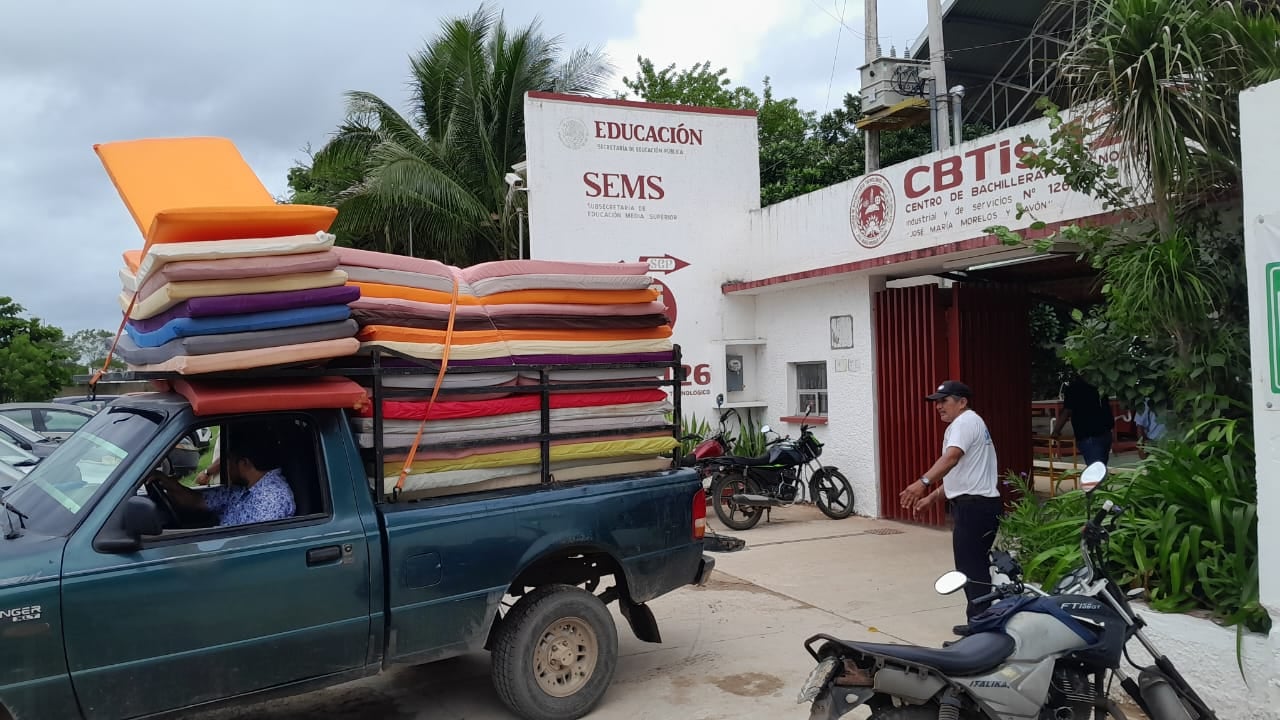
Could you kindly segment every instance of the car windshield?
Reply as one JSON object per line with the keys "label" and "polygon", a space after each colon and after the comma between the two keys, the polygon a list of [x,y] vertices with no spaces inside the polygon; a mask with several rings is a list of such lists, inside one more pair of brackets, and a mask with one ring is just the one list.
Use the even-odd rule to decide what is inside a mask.
{"label": "car windshield", "polygon": [[129,456],[142,449],[155,434],[161,420],[160,416],[126,408],[112,407],[96,416],[3,495],[4,508],[0,512],[10,516],[3,524],[6,528],[9,520],[41,534],[63,535],[74,528],[82,514],[107,485],[107,481]]}

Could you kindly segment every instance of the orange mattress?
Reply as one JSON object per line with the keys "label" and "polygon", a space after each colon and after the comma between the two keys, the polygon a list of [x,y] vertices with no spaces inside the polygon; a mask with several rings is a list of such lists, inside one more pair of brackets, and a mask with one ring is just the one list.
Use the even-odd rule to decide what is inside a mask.
{"label": "orange mattress", "polygon": [[229,139],[214,137],[191,137],[183,138],[162,138],[95,144],[94,149],[145,239],[143,254],[154,244],[181,242],[282,236],[326,231],[336,217],[337,209],[319,206],[278,204]]}
{"label": "orange mattress", "polygon": [[[651,303],[658,299],[659,293],[655,288],[639,290],[528,290],[499,293],[482,298],[459,293],[458,305],[490,305],[544,303],[565,303],[594,305],[609,304]],[[424,289],[375,283],[349,282],[347,283],[360,288],[362,297],[392,298],[411,301],[449,305],[452,301],[451,294]]]}
{"label": "orange mattress", "polygon": [[[662,339],[671,337],[672,331],[669,325],[648,328],[563,330],[511,330],[455,331],[452,336],[452,345],[466,345],[501,342],[536,341],[616,341]],[[381,325],[363,327],[357,337],[363,342],[445,343],[446,331]]]}

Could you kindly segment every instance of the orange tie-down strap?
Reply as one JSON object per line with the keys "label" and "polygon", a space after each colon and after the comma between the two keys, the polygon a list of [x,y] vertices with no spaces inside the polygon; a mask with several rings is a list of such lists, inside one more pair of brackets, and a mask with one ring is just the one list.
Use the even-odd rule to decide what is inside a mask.
{"label": "orange tie-down strap", "polygon": [[[450,308],[446,329],[443,334],[443,352],[439,370],[428,402],[427,409],[416,433],[412,444],[401,468],[394,491],[397,495],[401,492],[412,467],[423,436],[426,424],[432,407],[436,402],[448,365],[451,347],[453,343],[456,313],[459,302],[459,271],[454,269],[451,295],[449,300]],[[383,438],[375,438],[375,443],[383,443]]]}
{"label": "orange tie-down strap", "polygon": [[114,338],[109,348],[101,368],[93,374],[88,383],[88,393],[91,398],[96,394],[96,385],[107,372],[114,355],[119,340],[125,328],[127,321],[135,306],[138,297],[135,292],[131,297],[128,306],[125,310]]}

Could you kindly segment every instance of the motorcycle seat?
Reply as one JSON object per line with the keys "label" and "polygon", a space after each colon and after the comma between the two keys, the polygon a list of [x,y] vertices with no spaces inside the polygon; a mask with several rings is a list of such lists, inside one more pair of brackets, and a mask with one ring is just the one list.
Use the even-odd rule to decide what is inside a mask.
{"label": "motorcycle seat", "polygon": [[972,676],[993,670],[1009,657],[1015,649],[1015,640],[1004,632],[989,632],[967,636],[947,647],[938,649],[904,644],[887,644],[841,641],[845,647],[858,652],[895,659],[912,664],[927,666],[949,676]]}

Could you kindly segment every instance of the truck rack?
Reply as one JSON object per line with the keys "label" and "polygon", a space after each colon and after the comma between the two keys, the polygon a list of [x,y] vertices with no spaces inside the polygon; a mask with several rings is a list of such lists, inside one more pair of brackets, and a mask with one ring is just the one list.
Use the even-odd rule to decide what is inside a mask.
{"label": "truck rack", "polygon": [[[446,449],[478,447],[516,442],[538,442],[540,447],[540,467],[543,483],[555,482],[550,470],[550,450],[553,441],[645,433],[668,429],[679,441],[682,421],[681,386],[684,381],[681,348],[674,344],[671,361],[600,363],[559,363],[467,366],[448,365],[445,376],[495,371],[537,374],[537,384],[502,386],[501,392],[516,394],[540,393],[540,432],[500,438],[433,443],[431,447]],[[376,483],[380,495],[385,462],[383,400],[406,396],[422,396],[423,389],[387,388],[383,381],[385,377],[432,376],[439,374],[440,362],[413,357],[396,351],[374,346],[368,352],[332,359],[319,366],[314,362],[189,375],[168,371],[115,371],[103,374],[97,381],[219,380],[264,380],[315,377],[345,377],[370,387],[373,406],[374,446],[370,458],[365,447],[359,450],[372,464],[371,480]],[[552,432],[550,402],[552,391],[576,391],[657,388],[672,388],[673,422],[619,430]],[[592,381],[557,384],[548,377],[553,370],[647,369],[667,371],[664,379]],[[449,394],[482,394],[495,392],[493,387],[449,388]],[[673,454],[673,467],[681,461],[681,449],[678,445]],[[400,499],[398,490],[390,494],[392,503]],[[88,382],[90,376],[79,376],[75,381]],[[95,384],[89,386],[89,398],[94,396]]]}

